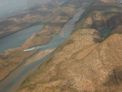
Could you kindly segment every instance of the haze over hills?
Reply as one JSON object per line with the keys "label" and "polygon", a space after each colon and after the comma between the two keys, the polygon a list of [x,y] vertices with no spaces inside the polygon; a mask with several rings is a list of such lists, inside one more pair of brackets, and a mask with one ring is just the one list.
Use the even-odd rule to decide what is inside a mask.
{"label": "haze over hills", "polygon": [[6,18],[7,17],[13,16],[14,15],[21,14],[24,10],[29,11],[27,10],[38,5],[40,5],[48,3],[48,2],[52,0],[20,0],[22,1],[18,0],[11,0],[13,1],[7,0],[0,0],[0,2],[3,2],[1,3],[0,4],[0,13],[1,11],[0,16],[0,21]]}

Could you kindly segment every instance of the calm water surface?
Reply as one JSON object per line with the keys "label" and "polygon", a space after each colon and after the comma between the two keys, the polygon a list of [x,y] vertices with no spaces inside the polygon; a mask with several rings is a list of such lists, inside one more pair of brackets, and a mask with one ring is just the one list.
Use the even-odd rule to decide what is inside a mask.
{"label": "calm water surface", "polygon": [[18,32],[8,36],[1,39],[0,40],[0,52],[4,51],[8,49],[15,48],[21,46],[31,35],[32,37],[32,34],[37,32],[42,31],[40,30],[44,27],[41,25],[34,25],[34,26],[27,28]]}

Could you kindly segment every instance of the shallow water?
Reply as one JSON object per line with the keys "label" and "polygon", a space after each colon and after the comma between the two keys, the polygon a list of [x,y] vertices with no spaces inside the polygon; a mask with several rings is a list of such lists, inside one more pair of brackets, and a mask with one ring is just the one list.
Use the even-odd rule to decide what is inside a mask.
{"label": "shallow water", "polygon": [[44,27],[43,26],[39,24],[40,25],[35,25],[20,31],[6,37],[0,39],[0,52],[13,48],[16,48],[20,46],[31,36],[32,36],[32,34],[37,32],[42,31],[40,30]]}

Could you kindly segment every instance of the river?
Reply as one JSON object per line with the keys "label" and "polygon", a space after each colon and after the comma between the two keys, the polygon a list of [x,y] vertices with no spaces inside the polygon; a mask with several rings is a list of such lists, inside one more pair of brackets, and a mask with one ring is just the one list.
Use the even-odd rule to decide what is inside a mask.
{"label": "river", "polygon": [[0,39],[0,52],[2,52],[6,50],[19,47],[31,36],[33,36],[31,35],[37,32],[42,31],[40,30],[44,27],[43,26],[39,24],[37,25],[36,25],[26,28],[25,29],[10,35]]}
{"label": "river", "polygon": [[55,36],[49,43],[45,45],[37,46],[36,48],[40,50],[44,50],[52,48],[55,48],[59,46],[65,41],[69,38],[70,34],[74,31],[75,25],[80,18],[84,11],[85,10],[80,8],[78,11],[79,11],[69,22],[65,24],[65,25],[62,29],[61,34],[62,32],[62,35],[60,34],[55,35]]}
{"label": "river", "polygon": [[[48,60],[53,54],[53,52],[52,52],[43,58],[39,60],[29,64],[25,65],[22,66],[17,69],[12,73],[3,81],[0,84],[0,92],[15,92],[21,84],[26,78],[28,76],[35,70],[39,67],[41,63]],[[64,41],[68,40],[68,39],[70,35],[74,30],[76,22],[79,20],[81,16],[84,12],[84,10],[83,9],[79,9],[78,11],[70,21],[62,28],[63,36],[62,36],[58,34],[51,40],[51,42],[46,45],[42,46],[40,46],[40,50],[42,49],[55,48],[57,47],[63,43],[64,43]]]}

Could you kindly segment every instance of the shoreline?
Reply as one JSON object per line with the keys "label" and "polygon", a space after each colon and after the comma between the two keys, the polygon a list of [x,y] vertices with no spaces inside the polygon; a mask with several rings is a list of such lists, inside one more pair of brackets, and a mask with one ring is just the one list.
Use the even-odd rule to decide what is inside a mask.
{"label": "shoreline", "polygon": [[[43,25],[44,27],[44,25],[41,21],[39,22],[33,23],[22,28],[21,26],[19,30],[18,28],[18,30],[14,32],[10,32],[6,34],[2,34],[0,35],[0,39],[4,39],[4,38],[14,34],[18,32],[22,31],[29,28],[30,27],[37,25]],[[43,28],[42,27],[42,29],[43,29]]]}

